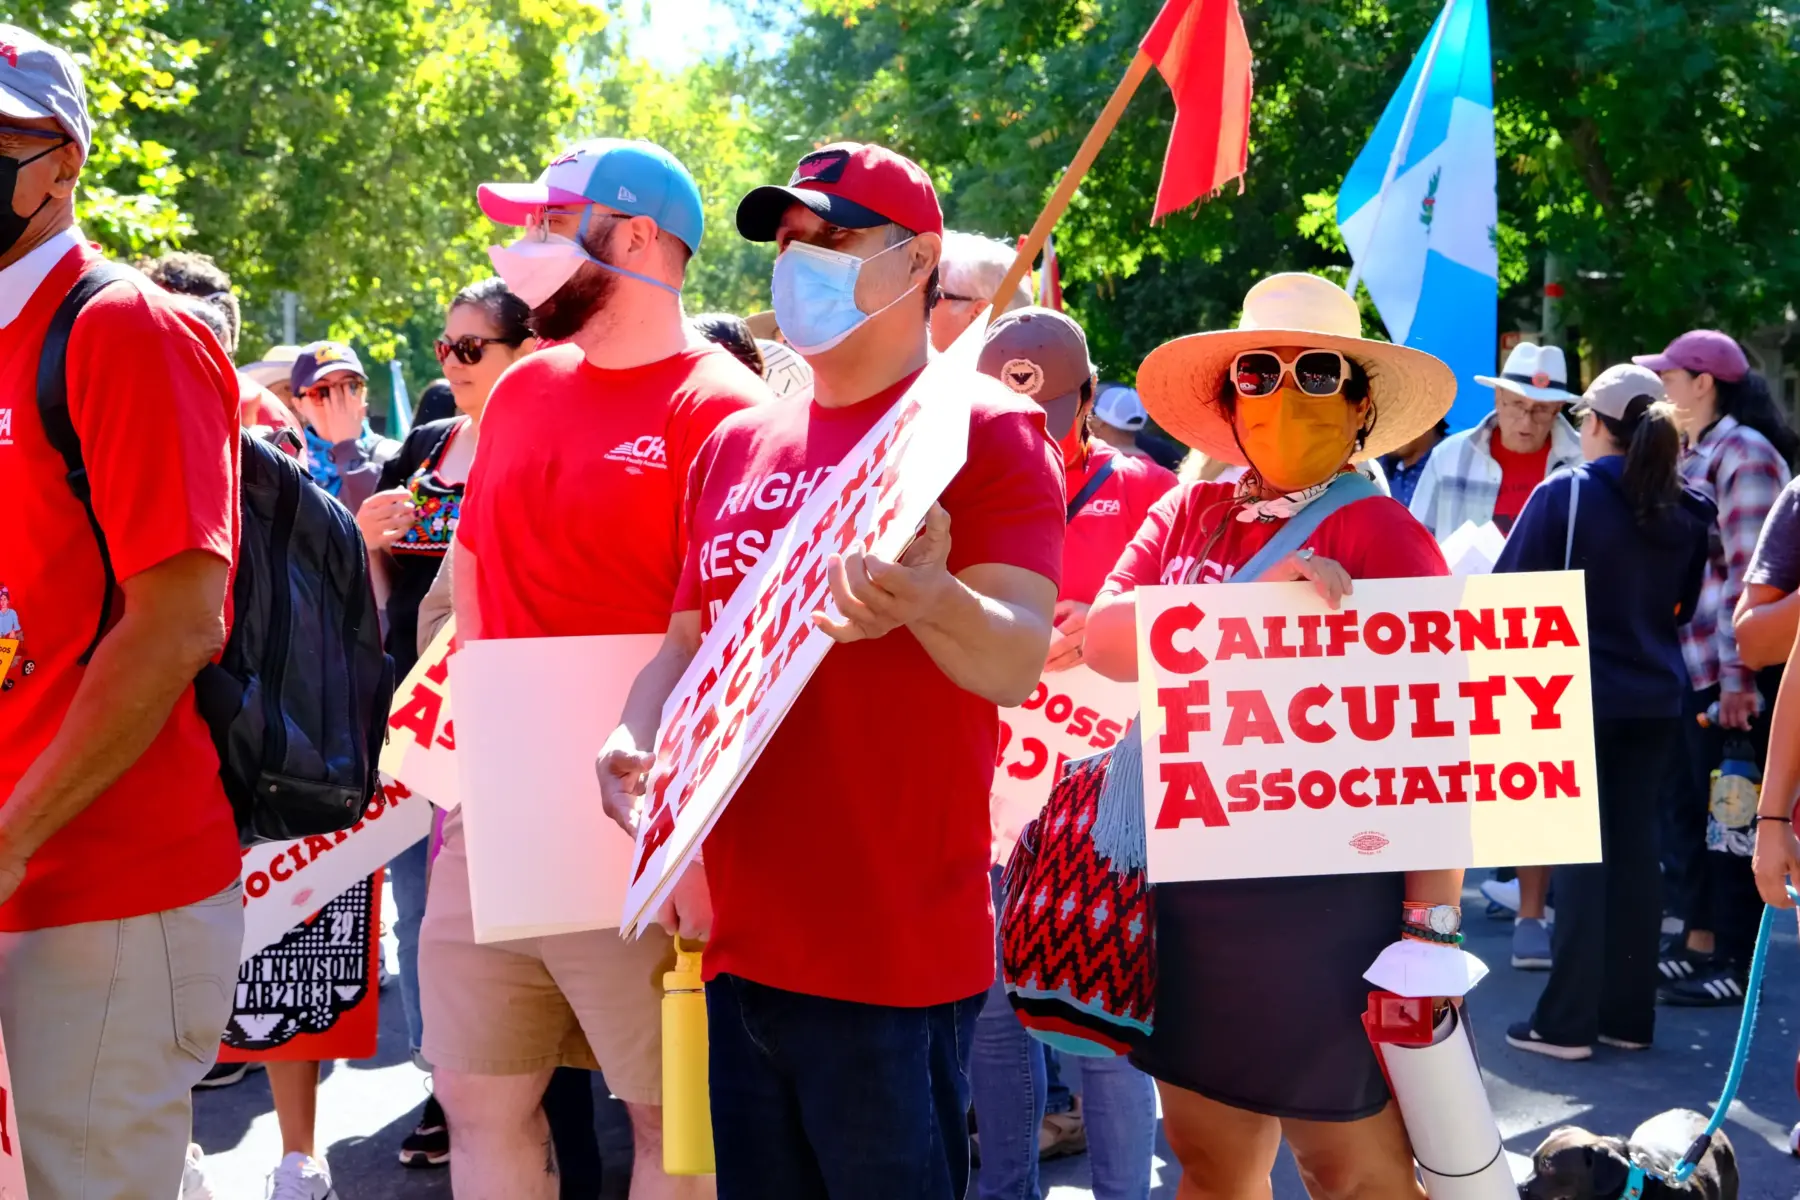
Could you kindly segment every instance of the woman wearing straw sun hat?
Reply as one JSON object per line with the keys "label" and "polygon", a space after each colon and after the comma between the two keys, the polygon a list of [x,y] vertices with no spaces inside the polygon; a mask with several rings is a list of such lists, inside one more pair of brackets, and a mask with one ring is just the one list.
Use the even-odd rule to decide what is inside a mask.
{"label": "woman wearing straw sun hat", "polygon": [[[1264,1196],[1280,1140],[1285,1135],[1313,1197],[1420,1197],[1406,1134],[1360,1020],[1370,988],[1361,975],[1406,928],[1459,922],[1460,870],[1176,884],[1157,887],[1158,990],[1156,1032],[1133,1059],[1160,1082],[1167,1139],[1183,1164],[1183,1197]],[[1433,576],[1448,573],[1436,543],[1401,504],[1336,481],[1357,463],[1405,445],[1442,419],[1457,388],[1451,370],[1426,353],[1363,338],[1357,305],[1339,288],[1314,275],[1284,274],[1264,279],[1248,292],[1239,329],[1186,336],[1161,346],[1145,360],[1136,382],[1148,412],[1167,432],[1203,453],[1248,468],[1238,484],[1187,482],[1160,500],[1115,567],[1090,613],[1085,654],[1092,667],[1118,680],[1136,679],[1135,589],[1143,585],[1227,582],[1305,508],[1319,502],[1330,515],[1259,577],[1260,581],[1309,580],[1335,608],[1357,579]]]}

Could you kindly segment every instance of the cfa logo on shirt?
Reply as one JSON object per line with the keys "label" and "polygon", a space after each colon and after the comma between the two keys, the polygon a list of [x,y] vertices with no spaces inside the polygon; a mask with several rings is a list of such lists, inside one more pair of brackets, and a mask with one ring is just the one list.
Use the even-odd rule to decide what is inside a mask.
{"label": "cfa logo on shirt", "polygon": [[646,435],[633,440],[622,442],[605,456],[606,460],[626,464],[627,474],[642,474],[645,469],[667,470],[665,440],[661,437]]}
{"label": "cfa logo on shirt", "polygon": [[1090,512],[1096,516],[1116,516],[1122,514],[1122,502],[1116,499],[1092,500],[1083,511]]}
{"label": "cfa logo on shirt", "polygon": [[0,446],[13,444],[12,431],[12,408],[0,408]]}

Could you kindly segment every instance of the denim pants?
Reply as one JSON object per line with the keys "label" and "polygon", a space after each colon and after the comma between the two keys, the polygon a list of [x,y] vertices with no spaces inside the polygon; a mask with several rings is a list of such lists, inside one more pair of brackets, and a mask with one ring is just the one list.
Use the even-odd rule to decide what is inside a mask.
{"label": "denim pants", "polygon": [[[977,1022],[971,1080],[982,1157],[978,1191],[980,1200],[1041,1200],[1038,1169],[1038,1135],[1052,1087],[1046,1047],[1027,1033],[1010,1006],[999,976],[987,994]],[[1123,1057],[1093,1058],[1067,1054],[1056,1056],[1061,1076],[1079,1080],[1095,1200],[1148,1200],[1156,1132],[1154,1082]],[[1051,1111],[1067,1111],[1071,1105],[1066,1101]]]}
{"label": "denim pants", "polygon": [[397,913],[395,929],[402,1002],[411,1050],[416,1057],[421,1047],[423,1026],[418,975],[419,932],[426,904],[428,853],[431,839],[428,835],[394,858],[388,865]]}
{"label": "denim pants", "polygon": [[719,1200],[963,1200],[971,1173],[966,1120],[970,1097],[968,1071],[976,1017],[984,995],[918,1009],[842,1001],[786,991],[723,974],[707,984],[711,1102]]}

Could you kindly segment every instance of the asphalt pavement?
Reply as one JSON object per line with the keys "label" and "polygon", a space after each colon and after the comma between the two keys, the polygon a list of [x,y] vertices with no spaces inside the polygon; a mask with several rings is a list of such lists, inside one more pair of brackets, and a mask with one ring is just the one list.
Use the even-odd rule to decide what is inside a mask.
{"label": "asphalt pavement", "polygon": [[[1471,997],[1470,1010],[1492,1105],[1516,1169],[1549,1130],[1563,1124],[1578,1124],[1601,1134],[1626,1134],[1649,1115],[1678,1106],[1709,1114],[1724,1081],[1739,1023],[1740,1009],[1660,1009],[1655,1048],[1639,1054],[1599,1048],[1589,1062],[1567,1063],[1513,1050],[1504,1043],[1505,1025],[1528,1015],[1545,976],[1512,970],[1508,964],[1510,924],[1484,918],[1484,903],[1471,891],[1466,901],[1468,946],[1494,969]],[[383,993],[381,1052],[373,1061],[328,1063],[319,1098],[318,1136],[342,1200],[450,1200],[448,1171],[400,1168],[395,1155],[427,1092],[427,1080],[410,1062],[396,984]],[[1796,1049],[1800,1039],[1800,948],[1791,915],[1778,921],[1754,1048],[1740,1093],[1724,1126],[1740,1157],[1744,1200],[1800,1200],[1800,1163],[1787,1150],[1788,1130],[1800,1117],[1795,1078]],[[280,1141],[264,1076],[254,1072],[242,1085],[196,1094],[195,1136],[208,1152],[208,1169],[218,1200],[263,1200],[266,1176],[280,1157]],[[624,1200],[629,1170],[629,1134],[620,1109],[597,1090],[605,1200]],[[1043,1165],[1046,1200],[1092,1198],[1086,1157],[1080,1156]],[[1165,1146],[1159,1146],[1154,1178],[1154,1200],[1173,1200],[1179,1172]],[[1284,1150],[1276,1175],[1275,1200],[1304,1200],[1306,1194]]]}

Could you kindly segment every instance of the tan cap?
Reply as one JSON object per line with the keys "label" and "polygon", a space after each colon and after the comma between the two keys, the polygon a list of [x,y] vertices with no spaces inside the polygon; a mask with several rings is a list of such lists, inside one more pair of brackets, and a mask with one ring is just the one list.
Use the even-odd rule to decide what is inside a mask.
{"label": "tan cap", "polygon": [[1044,307],[1025,307],[1004,314],[989,327],[976,369],[982,373],[998,379],[1013,391],[1029,397],[1044,406],[1075,393],[1090,379],[1091,371],[1085,336],[1079,324],[1064,314]]}
{"label": "tan cap", "polygon": [[1640,396],[1647,396],[1654,403],[1666,400],[1666,390],[1658,375],[1645,367],[1633,364],[1620,364],[1609,368],[1596,377],[1581,398],[1581,405],[1615,421],[1623,419],[1630,404]]}

